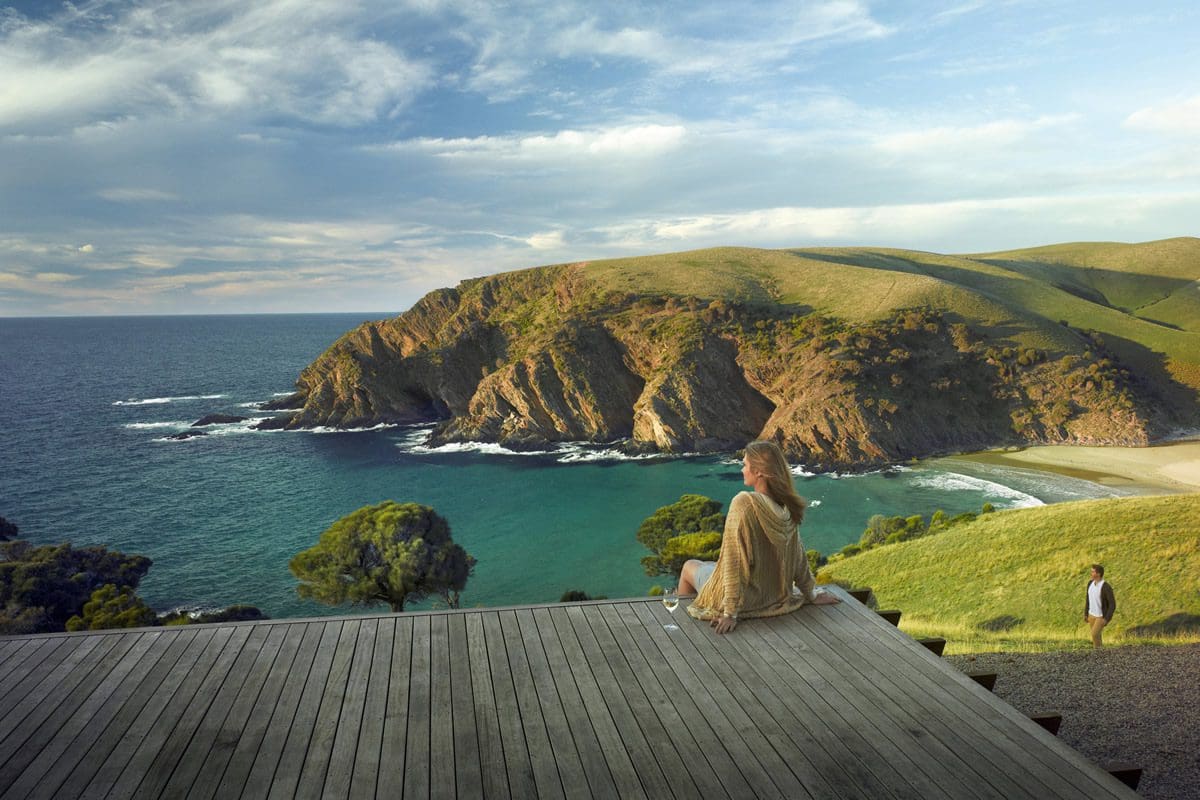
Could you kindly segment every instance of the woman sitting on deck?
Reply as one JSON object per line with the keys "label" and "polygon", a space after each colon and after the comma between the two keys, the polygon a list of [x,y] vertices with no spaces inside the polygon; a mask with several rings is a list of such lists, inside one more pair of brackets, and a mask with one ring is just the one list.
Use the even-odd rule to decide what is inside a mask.
{"label": "woman sitting on deck", "polygon": [[[699,592],[687,611],[692,617],[710,621],[716,632],[722,634],[733,630],[739,618],[774,616],[794,611],[805,603],[828,604],[840,602],[834,595],[815,591],[815,583],[797,528],[803,518],[805,503],[796,491],[784,454],[773,441],[754,441],[746,446],[742,472],[745,485],[754,488],[753,492],[741,492],[733,498],[726,520],[720,554],[717,563],[689,560],[682,567],[678,592],[685,595]],[[792,593],[793,582],[800,593]]]}

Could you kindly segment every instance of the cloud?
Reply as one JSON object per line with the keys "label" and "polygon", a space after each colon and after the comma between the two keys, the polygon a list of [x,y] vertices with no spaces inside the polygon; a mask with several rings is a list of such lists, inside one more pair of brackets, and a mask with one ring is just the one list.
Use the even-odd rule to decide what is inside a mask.
{"label": "cloud", "polygon": [[564,246],[564,236],[562,231],[550,231],[534,234],[526,238],[525,241],[530,247],[536,250],[552,250]]}
{"label": "cloud", "polygon": [[370,17],[356,16],[354,5],[330,0],[315,0],[302,4],[281,0],[248,4],[229,0],[210,0],[204,3],[164,2],[145,7],[102,2],[71,6],[45,20],[35,21],[10,13],[0,31],[0,128],[37,131],[48,126],[79,126],[107,120],[168,114],[235,113],[266,120],[282,116],[324,125],[350,126],[389,116],[404,107],[435,79],[429,66],[370,34]]}
{"label": "cloud", "polygon": [[115,202],[135,202],[168,201],[178,199],[176,194],[149,188],[112,188],[99,191],[97,194],[104,199]]}
{"label": "cloud", "polygon": [[419,152],[447,159],[480,159],[490,161],[516,161],[539,162],[561,161],[579,158],[642,158],[655,156],[680,147],[686,138],[686,127],[679,125],[644,124],[619,126],[605,129],[581,130],[567,129],[548,134],[509,135],[451,139],[433,138],[420,138],[393,143],[385,148],[397,151]]}
{"label": "cloud", "polygon": [[1174,136],[1194,136],[1200,133],[1200,95],[1193,96],[1154,106],[1145,107],[1130,114],[1124,121],[1124,125],[1131,129],[1149,131]]}
{"label": "cloud", "polygon": [[[950,252],[963,247],[954,245],[956,241],[978,241],[986,230],[1033,230],[1040,227],[1087,228],[1100,220],[1118,229],[1161,221],[1167,236],[1181,220],[1200,209],[1200,192],[1131,195],[1008,196],[987,199],[839,207],[774,207],[730,213],[631,222],[597,230],[603,238],[624,248],[648,250],[666,247],[698,247],[736,243],[772,247],[825,243],[860,244],[905,242],[902,247]],[[1020,242],[1040,245],[1054,240],[1024,239]],[[1016,246],[1013,242],[999,242],[997,248]]]}
{"label": "cloud", "polygon": [[1054,115],[1028,120],[1002,119],[974,125],[958,126],[940,126],[881,133],[874,138],[874,147],[886,153],[906,156],[929,154],[943,156],[950,153],[992,151],[1012,146],[1026,140],[1035,134],[1071,123],[1078,118],[1074,115]]}

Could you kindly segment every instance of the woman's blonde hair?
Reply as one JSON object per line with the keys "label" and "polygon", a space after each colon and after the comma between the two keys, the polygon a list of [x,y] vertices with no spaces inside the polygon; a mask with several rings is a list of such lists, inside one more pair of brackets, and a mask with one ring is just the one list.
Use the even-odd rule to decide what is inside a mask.
{"label": "woman's blonde hair", "polygon": [[796,491],[790,470],[783,452],[774,441],[756,440],[746,445],[745,454],[751,469],[766,480],[767,493],[775,502],[788,509],[795,524],[802,523],[806,502]]}

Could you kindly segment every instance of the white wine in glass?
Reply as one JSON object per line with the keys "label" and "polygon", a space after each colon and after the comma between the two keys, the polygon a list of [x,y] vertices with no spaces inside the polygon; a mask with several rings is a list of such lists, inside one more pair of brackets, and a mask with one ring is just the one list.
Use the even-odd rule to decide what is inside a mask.
{"label": "white wine in glass", "polygon": [[[676,589],[672,589],[665,592],[662,597],[662,601],[667,610],[673,614],[679,603],[679,596]],[[672,622],[663,625],[666,630],[679,630],[678,626]]]}

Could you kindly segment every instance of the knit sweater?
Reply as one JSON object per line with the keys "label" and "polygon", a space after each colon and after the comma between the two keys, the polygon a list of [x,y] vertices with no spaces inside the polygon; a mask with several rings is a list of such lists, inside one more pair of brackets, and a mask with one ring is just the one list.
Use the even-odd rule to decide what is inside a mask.
{"label": "knit sweater", "polygon": [[[814,580],[802,543],[789,513],[766,495],[744,491],[735,496],[726,519],[720,554],[714,572],[687,610],[694,618],[707,619],[728,615],[736,618],[775,616],[791,612],[814,599]],[[792,592],[793,582],[800,589],[800,595]]]}

